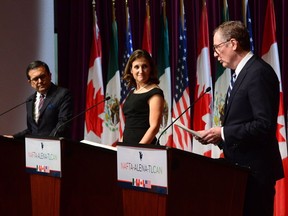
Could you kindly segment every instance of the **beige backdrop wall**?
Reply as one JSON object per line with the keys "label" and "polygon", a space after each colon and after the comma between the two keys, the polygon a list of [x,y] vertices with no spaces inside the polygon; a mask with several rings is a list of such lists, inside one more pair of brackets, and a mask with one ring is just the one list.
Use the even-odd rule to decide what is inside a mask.
{"label": "beige backdrop wall", "polygon": [[[0,100],[0,114],[20,103],[25,101],[28,96],[33,92],[27,81],[25,70],[28,64],[32,61],[37,59],[45,61],[49,66],[52,72],[53,82],[56,78],[55,61],[55,54],[54,15],[54,9],[53,0],[30,0],[26,1],[20,0],[1,0],[0,13]],[[25,129],[26,125],[26,116],[25,105],[22,106],[4,115],[0,116],[0,134],[11,134],[19,131]]]}

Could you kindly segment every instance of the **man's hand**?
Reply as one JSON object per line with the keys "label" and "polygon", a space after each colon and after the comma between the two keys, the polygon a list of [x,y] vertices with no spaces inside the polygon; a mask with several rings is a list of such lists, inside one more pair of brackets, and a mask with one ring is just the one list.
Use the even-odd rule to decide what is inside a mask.
{"label": "man's hand", "polygon": [[217,145],[222,140],[221,135],[221,127],[214,127],[208,130],[196,131],[202,136],[200,137],[196,137],[194,138],[200,142],[200,143],[205,144],[212,144]]}

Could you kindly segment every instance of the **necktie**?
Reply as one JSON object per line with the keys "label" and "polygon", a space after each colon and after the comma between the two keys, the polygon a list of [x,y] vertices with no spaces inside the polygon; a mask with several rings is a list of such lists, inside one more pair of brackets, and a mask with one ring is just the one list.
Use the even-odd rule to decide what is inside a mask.
{"label": "necktie", "polygon": [[43,94],[42,93],[39,97],[38,101],[38,105],[37,103],[35,104],[36,106],[35,105],[34,116],[35,122],[38,123],[39,118],[40,114],[40,110],[42,107],[44,103],[45,95]]}
{"label": "necktie", "polygon": [[43,105],[45,96],[46,95],[42,94],[40,96],[38,107],[38,111],[40,111]]}
{"label": "necktie", "polygon": [[231,79],[227,93],[227,103],[228,103],[230,96],[232,90],[236,79],[236,73],[234,72],[231,77]]}

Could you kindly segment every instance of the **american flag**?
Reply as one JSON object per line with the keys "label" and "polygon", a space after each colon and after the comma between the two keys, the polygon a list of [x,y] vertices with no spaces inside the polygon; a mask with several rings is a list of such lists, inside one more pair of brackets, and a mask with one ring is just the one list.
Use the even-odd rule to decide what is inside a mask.
{"label": "american flag", "polygon": [[[184,3],[180,13],[179,26],[179,32],[178,55],[178,61],[176,74],[175,85],[175,93],[173,101],[173,109],[172,114],[173,118],[176,118],[190,106],[189,88],[188,83],[189,83],[187,67],[187,48],[186,25],[186,21],[184,11]],[[191,138],[188,132],[185,131],[174,125],[173,143],[173,147],[189,151],[191,151]],[[190,126],[190,113],[188,110],[179,120],[182,124],[189,128]]]}
{"label": "american flag", "polygon": [[244,17],[246,18],[246,22],[245,24],[247,28],[249,33],[250,43],[250,50],[254,53],[253,35],[252,30],[252,20],[251,18],[249,5],[248,0],[245,0],[245,15]]}
{"label": "american flag", "polygon": [[145,180],[144,185],[145,188],[147,188],[151,189],[152,188],[151,183],[151,181],[149,180]]}
{"label": "american flag", "polygon": [[[125,49],[121,68],[121,72],[120,76],[123,77],[124,70],[127,62],[129,58],[133,51],[133,47],[131,30],[130,17],[129,13],[129,9],[126,4],[126,25],[125,44]],[[120,114],[119,134],[120,139],[122,138],[125,124],[125,118],[123,112],[123,105],[127,96],[129,92],[129,90],[122,78],[121,80],[121,89],[120,108],[119,110]]]}

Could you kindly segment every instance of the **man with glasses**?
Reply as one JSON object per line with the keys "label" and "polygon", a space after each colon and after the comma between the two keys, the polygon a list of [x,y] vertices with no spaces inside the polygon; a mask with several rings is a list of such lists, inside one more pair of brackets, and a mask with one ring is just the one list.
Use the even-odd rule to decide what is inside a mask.
{"label": "man with glasses", "polygon": [[7,136],[9,137],[23,139],[26,135],[49,136],[70,137],[69,125],[64,124],[67,120],[71,119],[72,115],[72,97],[70,91],[64,88],[56,86],[55,84],[51,82],[51,73],[47,64],[41,61],[34,61],[29,64],[26,70],[26,74],[28,81],[32,88],[36,90],[35,93],[28,97],[26,104],[27,114],[27,129],[12,136]]}
{"label": "man with glasses", "polygon": [[273,212],[275,189],[274,187],[277,180],[283,178],[283,168],[276,135],[277,121],[279,101],[279,82],[276,74],[271,66],[250,51],[250,44],[248,31],[242,22],[236,21],[229,21],[222,24],[214,30],[213,42],[214,56],[224,67],[232,69],[235,73],[233,83],[228,91],[230,96],[226,96],[226,100],[223,121],[221,126],[198,132],[202,135],[202,138],[196,138],[203,144],[213,143],[223,149],[225,159],[233,163],[250,168],[251,172],[248,178],[243,215],[264,216],[272,216]]}

